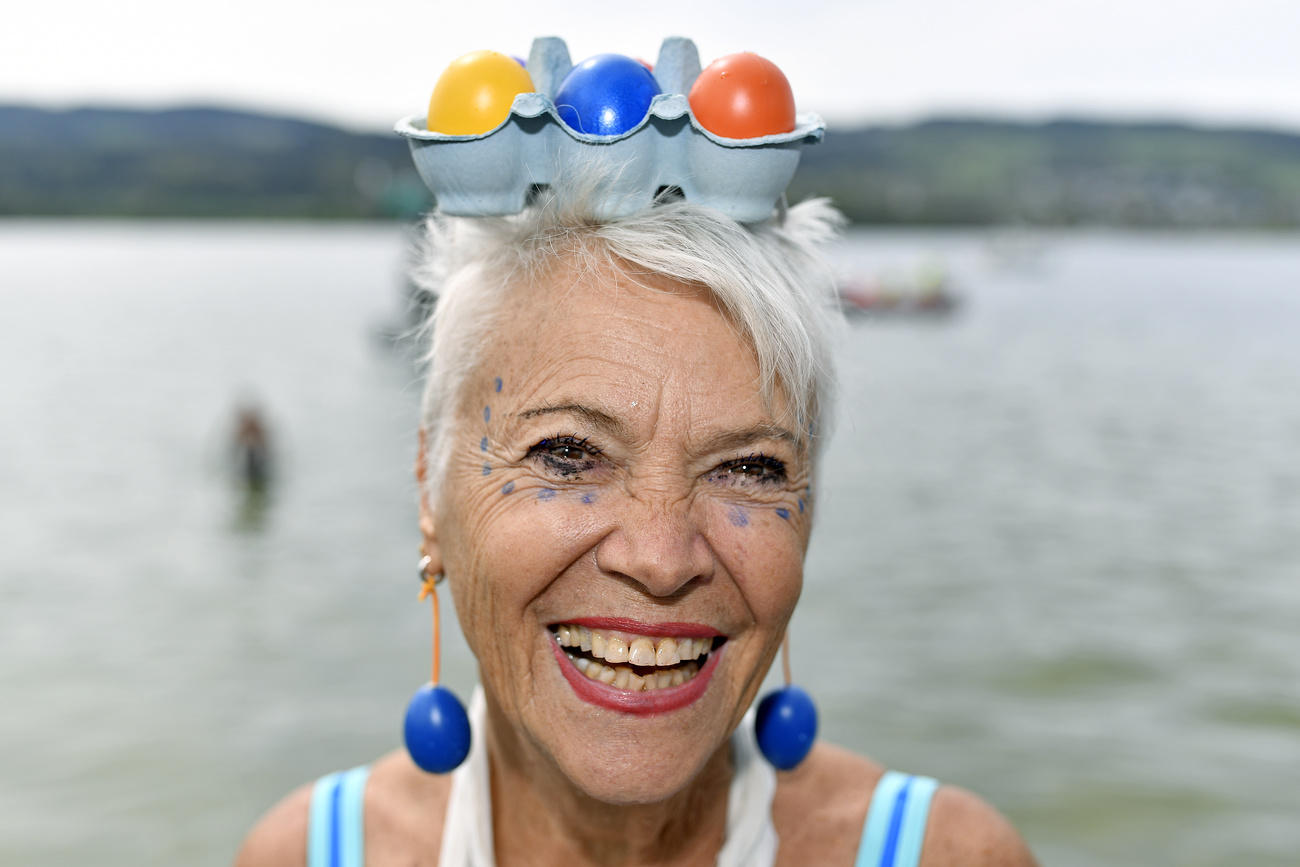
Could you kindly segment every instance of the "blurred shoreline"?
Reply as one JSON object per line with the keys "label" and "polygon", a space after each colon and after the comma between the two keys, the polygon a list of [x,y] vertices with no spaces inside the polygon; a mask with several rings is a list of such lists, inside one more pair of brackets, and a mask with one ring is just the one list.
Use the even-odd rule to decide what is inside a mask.
{"label": "blurred shoreline", "polygon": [[[868,232],[881,238],[914,236],[919,233],[938,238],[951,237],[955,239],[983,238],[989,244],[1047,243],[1057,239],[1086,239],[1146,242],[1194,242],[1198,239],[1212,239],[1250,241],[1288,240],[1294,237],[1300,226],[1195,226],[1128,226],[1097,224],[1069,225],[980,224],[927,224],[850,222],[849,233]],[[293,216],[243,216],[113,215],[37,215],[0,213],[0,228],[9,231],[48,228],[100,227],[107,230],[137,226],[189,228],[226,228],[240,232],[258,225],[283,229],[301,228],[305,231],[326,228],[343,230],[400,223],[416,224],[423,214],[400,218],[317,217]]]}
{"label": "blurred shoreline", "polygon": [[[970,117],[869,126],[831,128],[824,143],[806,150],[789,192],[791,201],[826,194],[858,225],[928,228],[1002,226],[1036,230],[1068,228],[1285,231],[1300,228],[1300,132],[1161,121],[1057,119],[1038,122]],[[240,220],[254,219],[335,221],[411,219],[432,207],[431,199],[412,167],[405,142],[391,134],[358,132],[314,121],[229,108],[203,107],[150,110],[91,106],[64,110],[0,103],[0,219],[47,217]]]}

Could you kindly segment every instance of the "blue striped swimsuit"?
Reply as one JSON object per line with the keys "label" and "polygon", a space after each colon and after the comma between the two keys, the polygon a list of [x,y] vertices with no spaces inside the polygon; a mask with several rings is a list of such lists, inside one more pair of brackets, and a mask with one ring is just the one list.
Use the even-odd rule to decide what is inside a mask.
{"label": "blue striped swimsuit", "polygon": [[[932,797],[939,784],[933,779],[890,771],[882,776],[874,791],[854,867],[914,867],[918,866]],[[369,770],[365,766],[324,776],[314,785],[310,810],[307,867],[364,867],[363,814],[364,789]]]}

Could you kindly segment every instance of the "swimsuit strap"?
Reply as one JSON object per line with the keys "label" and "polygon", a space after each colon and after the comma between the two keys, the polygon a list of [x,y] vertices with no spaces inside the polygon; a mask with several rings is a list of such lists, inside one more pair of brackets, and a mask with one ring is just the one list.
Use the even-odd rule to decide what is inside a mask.
{"label": "swimsuit strap", "polygon": [[363,830],[364,790],[369,771],[368,767],[362,766],[343,772],[336,772],[320,778],[313,787],[309,817],[307,867],[361,867],[364,863],[364,834]]}
{"label": "swimsuit strap", "polygon": [[[874,791],[854,867],[918,867],[932,797],[939,785],[936,780],[889,771],[882,776]],[[307,867],[364,867],[364,792],[370,768],[362,766],[346,771],[329,774],[319,779],[313,787],[309,817]]]}
{"label": "swimsuit strap", "polygon": [[932,797],[939,784],[933,779],[889,771],[884,774],[876,786],[864,826],[863,834],[854,867],[918,867]]}

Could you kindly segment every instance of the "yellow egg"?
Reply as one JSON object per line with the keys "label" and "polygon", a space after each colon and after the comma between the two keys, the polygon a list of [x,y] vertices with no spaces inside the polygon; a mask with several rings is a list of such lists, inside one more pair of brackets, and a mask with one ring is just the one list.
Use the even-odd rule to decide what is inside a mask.
{"label": "yellow egg", "polygon": [[490,131],[502,123],[508,116],[515,96],[520,93],[534,92],[535,88],[528,73],[517,60],[499,52],[483,50],[465,54],[451,63],[438,79],[429,104],[426,129],[449,135],[476,135]]}

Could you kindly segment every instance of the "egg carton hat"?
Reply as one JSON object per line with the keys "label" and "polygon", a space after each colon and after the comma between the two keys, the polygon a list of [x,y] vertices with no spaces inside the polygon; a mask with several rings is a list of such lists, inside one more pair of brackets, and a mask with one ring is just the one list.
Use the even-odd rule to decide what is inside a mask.
{"label": "egg carton hat", "polygon": [[538,189],[602,163],[604,180],[594,216],[605,219],[627,216],[651,205],[666,189],[678,192],[688,201],[714,208],[741,222],[757,222],[769,218],[797,168],[802,147],[822,140],[825,125],[817,114],[798,113],[793,131],[744,139],[721,137],[699,125],[686,96],[701,71],[698,51],[692,40],[674,36],[663,40],[653,73],[661,93],[653,97],[646,117],[633,128],[614,136],[581,133],[561,121],[554,95],[573,66],[565,41],[556,37],[540,37],[533,42],[526,66],[537,92],[516,94],[508,117],[495,128],[477,135],[450,135],[427,130],[424,116],[414,115],[397,122],[395,131],[408,140],[418,173],[435,196],[441,213],[456,216],[501,216],[519,213]]}

